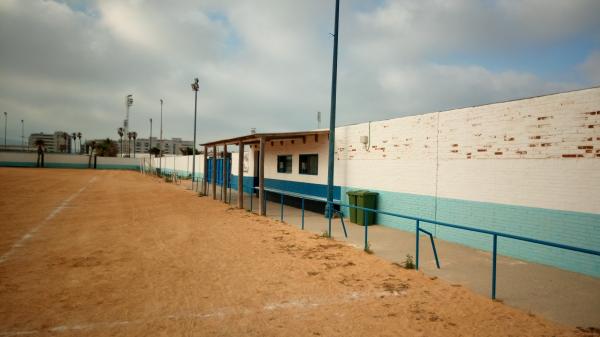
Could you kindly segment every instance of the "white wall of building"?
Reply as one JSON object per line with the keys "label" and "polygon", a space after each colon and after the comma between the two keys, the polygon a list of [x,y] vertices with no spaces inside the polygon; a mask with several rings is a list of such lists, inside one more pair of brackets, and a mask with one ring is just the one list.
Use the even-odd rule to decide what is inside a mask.
{"label": "white wall of building", "polygon": [[369,123],[336,128],[336,185],[365,188],[458,199],[593,213],[600,213],[600,105],[600,88],[584,90],[509,102],[374,122],[370,123],[370,145],[367,152],[359,137],[369,135]]}

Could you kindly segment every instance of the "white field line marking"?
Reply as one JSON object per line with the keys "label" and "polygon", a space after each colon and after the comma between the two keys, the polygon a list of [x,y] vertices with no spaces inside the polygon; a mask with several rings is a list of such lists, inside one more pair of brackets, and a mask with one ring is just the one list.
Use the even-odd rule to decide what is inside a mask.
{"label": "white field line marking", "polygon": [[82,187],[76,192],[65,199],[60,205],[53,209],[51,213],[41,222],[24,235],[16,242],[11,246],[10,250],[3,254],[0,258],[0,264],[4,262],[14,253],[16,249],[22,247],[24,243],[33,237],[34,235],[40,228],[57,215],[65,208],[69,208],[68,203],[70,202],[86,189],[88,185],[96,180],[96,176],[94,176]]}
{"label": "white field line marking", "polygon": [[393,297],[406,295],[406,291],[400,292],[391,292],[362,293],[354,292],[342,296],[338,299],[320,299],[311,301],[310,299],[294,299],[287,301],[267,304],[260,308],[254,309],[228,307],[220,308],[214,311],[202,313],[182,313],[142,319],[114,321],[110,322],[102,322],[84,323],[73,325],[60,325],[41,330],[6,331],[0,332],[0,336],[13,336],[43,334],[49,332],[64,332],[112,328],[122,326],[126,326],[132,324],[144,324],[154,320],[162,320],[209,319],[214,317],[220,319],[233,315],[249,315],[278,310],[297,308],[309,310],[320,306],[327,305],[343,304],[361,300],[376,299],[387,297]]}

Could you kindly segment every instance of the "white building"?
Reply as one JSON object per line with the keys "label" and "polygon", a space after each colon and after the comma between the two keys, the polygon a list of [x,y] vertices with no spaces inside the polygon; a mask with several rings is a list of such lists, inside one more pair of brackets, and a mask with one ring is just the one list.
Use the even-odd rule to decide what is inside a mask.
{"label": "white building", "polygon": [[63,131],[56,131],[51,134],[46,134],[42,132],[38,133],[31,133],[28,139],[29,147],[32,148],[37,149],[37,146],[35,144],[37,140],[43,140],[47,152],[65,152],[69,153],[73,146],[73,141],[70,134],[67,134],[68,136],[65,141],[64,135],[66,133]]}
{"label": "white building", "polygon": [[[334,198],[348,203],[346,192],[359,188],[378,192],[377,208],[384,211],[527,237],[595,250],[600,246],[600,87],[479,106],[337,127],[335,146]],[[244,144],[241,171],[238,152],[231,154],[231,185],[236,190],[239,174],[243,175],[244,192],[260,185],[260,147],[264,153],[264,188],[320,197],[326,196],[328,149],[328,131],[318,130],[309,132],[255,134],[205,143],[210,158],[213,146],[219,155],[226,146]],[[559,267],[600,277],[600,259],[594,256],[508,239],[500,239],[501,254]],[[424,223],[422,227],[432,232],[439,238],[486,250],[491,250],[491,236]],[[383,225],[414,232],[416,222],[379,214],[376,222]],[[210,179],[210,167],[204,170],[204,156],[198,156],[196,175]],[[174,162],[176,170],[190,172],[191,166],[183,160]]]}
{"label": "white building", "polygon": [[[177,155],[181,154],[181,149],[189,147],[193,147],[193,141],[187,141],[180,138],[164,139],[163,138],[162,142],[156,137],[152,137],[151,139],[147,138],[137,138],[135,144],[135,149],[136,153],[148,153],[150,149],[150,146],[155,147],[162,149],[163,154],[172,154]],[[124,147],[123,152],[127,152],[128,138],[123,140]],[[133,151],[133,140],[131,140],[131,151]]]}

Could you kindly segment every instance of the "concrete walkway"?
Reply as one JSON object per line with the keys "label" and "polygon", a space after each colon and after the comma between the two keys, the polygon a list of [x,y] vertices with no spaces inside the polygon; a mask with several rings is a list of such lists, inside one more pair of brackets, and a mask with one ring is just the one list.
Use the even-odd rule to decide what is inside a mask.
{"label": "concrete walkway", "polygon": [[[497,299],[507,304],[560,323],[572,326],[589,327],[600,327],[600,279],[548,266],[516,259],[499,255],[497,263]],[[463,286],[490,299],[491,289],[491,253],[435,238],[441,269],[437,269],[428,235],[420,235],[420,270],[428,275],[437,277],[457,286]],[[368,240],[372,251],[377,255],[391,262],[403,263],[408,254],[415,256],[415,233],[378,225],[368,227]],[[364,227],[350,223],[349,219],[345,219],[348,237],[344,237],[340,219],[332,219],[332,233],[336,240],[344,241],[361,250],[364,246]],[[320,234],[327,231],[329,221],[321,214],[305,211],[305,230]],[[301,226],[301,209],[284,205],[284,222],[297,227]],[[281,208],[279,203],[267,202],[267,216],[279,221]],[[245,194],[244,207],[248,210],[250,203],[250,196]],[[237,203],[235,190],[231,198],[231,205],[235,207]],[[253,211],[257,213],[258,199],[253,197]],[[189,188],[189,184],[184,181],[181,186]],[[502,245],[499,241],[499,253],[502,254]],[[217,187],[217,201],[221,192]]]}

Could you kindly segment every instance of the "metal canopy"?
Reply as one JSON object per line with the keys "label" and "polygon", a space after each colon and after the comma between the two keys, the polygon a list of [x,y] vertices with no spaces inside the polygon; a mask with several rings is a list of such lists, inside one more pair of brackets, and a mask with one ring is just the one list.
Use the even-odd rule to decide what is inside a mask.
{"label": "metal canopy", "polygon": [[204,146],[209,146],[222,145],[237,144],[241,143],[246,144],[260,143],[260,140],[263,139],[266,141],[277,140],[296,139],[301,138],[308,136],[315,135],[328,135],[330,130],[314,130],[312,131],[292,132],[270,133],[258,133],[232,138],[219,140],[206,143],[199,145]]}

